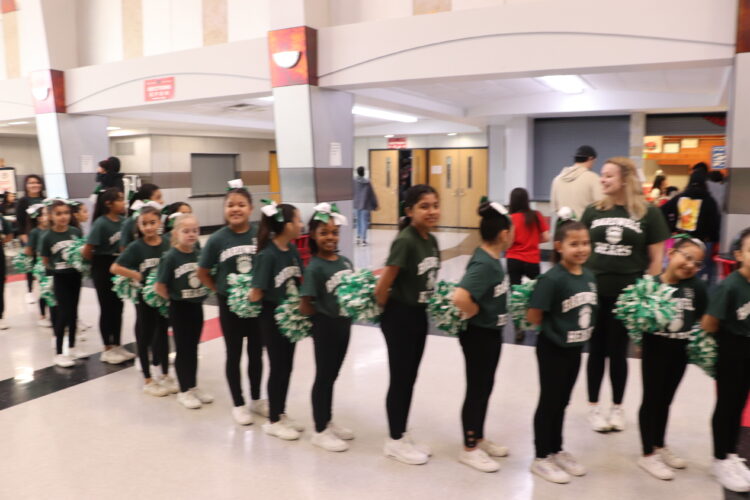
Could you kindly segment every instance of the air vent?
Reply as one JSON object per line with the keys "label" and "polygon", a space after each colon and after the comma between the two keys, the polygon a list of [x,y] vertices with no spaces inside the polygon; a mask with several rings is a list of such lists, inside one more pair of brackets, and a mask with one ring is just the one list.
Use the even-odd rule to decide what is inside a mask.
{"label": "air vent", "polygon": [[115,155],[119,157],[120,156],[127,156],[135,154],[135,143],[131,141],[129,142],[119,142],[115,143]]}

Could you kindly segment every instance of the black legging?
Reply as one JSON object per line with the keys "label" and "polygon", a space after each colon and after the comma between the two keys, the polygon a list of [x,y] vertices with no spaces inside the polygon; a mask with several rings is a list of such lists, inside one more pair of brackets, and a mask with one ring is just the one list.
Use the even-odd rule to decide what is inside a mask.
{"label": "black legging", "polygon": [[27,271],[26,275],[27,289],[30,294],[33,290],[33,284],[34,278],[32,273]]}
{"label": "black legging", "polygon": [[169,369],[168,327],[167,319],[162,316],[158,310],[140,300],[136,305],[136,338],[138,354],[144,378],[151,378],[150,363],[161,366],[162,373],[166,375]]}
{"label": "black legging", "polygon": [[598,403],[601,385],[604,375],[606,358],[609,358],[609,365],[610,379],[612,387],[613,403],[617,405],[622,403],[628,374],[627,355],[629,337],[626,329],[620,320],[616,319],[612,311],[617,297],[598,295],[599,311],[594,330],[589,343],[590,350],[587,365],[587,376],[589,403]]}
{"label": "black legging", "polygon": [[538,404],[534,418],[534,425],[536,457],[540,459],[559,452],[563,450],[563,440],[562,435],[565,413],[574,386],[579,372],[581,359],[582,347],[561,347],[555,344],[544,335],[540,333],[537,340],[536,353],[538,364],[540,387],[540,392]]}
{"label": "black legging", "polygon": [[247,346],[248,363],[247,372],[249,380],[251,400],[260,400],[263,365],[263,341],[258,318],[241,318],[229,309],[226,296],[217,294],[219,306],[219,317],[226,348],[226,355],[225,374],[233,401],[234,406],[243,406],[245,402],[243,395],[240,371],[244,340],[247,336]]}
{"label": "black legging", "polygon": [[203,326],[203,310],[202,303],[177,300],[171,300],[169,307],[169,316],[172,327],[176,350],[175,368],[181,393],[196,387],[197,383],[198,353],[198,347]]}
{"label": "black legging", "polygon": [[267,388],[269,403],[269,420],[273,423],[279,421],[281,415],[285,413],[285,406],[293,363],[295,350],[295,344],[280,332],[274,317],[274,311],[278,304],[263,301],[260,319],[261,329],[269,358],[270,362],[270,372],[267,384]]}
{"label": "black legging", "polygon": [[425,306],[409,306],[392,299],[387,303],[381,319],[381,326],[386,342],[388,351],[390,380],[386,403],[391,438],[396,440],[401,439],[406,429],[414,387],[425,346],[428,324]]}
{"label": "black legging", "polygon": [[92,260],[91,273],[100,307],[99,329],[101,333],[102,341],[105,346],[120,345],[121,341],[121,329],[122,321],[123,303],[112,289],[112,275],[109,270],[116,257],[111,255],[94,255]]}
{"label": "black legging", "polygon": [[750,337],[745,337],[721,331],[717,336],[718,346],[718,355],[716,366],[717,399],[712,421],[715,458],[722,460],[726,458],[728,454],[737,452],[737,444],[739,436],[743,410],[746,404],[750,387]]}
{"label": "black legging", "polygon": [[525,276],[532,280],[537,278],[540,273],[540,263],[531,263],[516,259],[508,258],[506,261],[508,275],[511,285],[517,285],[522,283],[522,277]]}
{"label": "black legging", "polygon": [[62,354],[63,350],[63,341],[66,327],[68,330],[68,344],[70,348],[75,347],[75,342],[77,322],[77,312],[80,294],[81,284],[81,273],[76,272],[55,273],[53,279],[53,286],[55,297],[57,301],[57,310],[53,327],[56,340],[56,354]]}
{"label": "black legging", "polygon": [[462,421],[464,437],[464,445],[468,448],[476,447],[478,441],[484,438],[484,426],[489,399],[493,388],[495,375],[500,356],[502,343],[502,330],[482,328],[474,325],[469,325],[466,330],[459,333],[459,339],[465,359],[466,383],[466,394],[462,409]]}
{"label": "black legging", "polygon": [[331,421],[332,415],[333,388],[347,351],[350,338],[351,319],[342,317],[332,318],[320,312],[312,317],[313,326],[312,331],[316,368],[315,381],[312,390],[312,406],[316,432],[323,432]]}

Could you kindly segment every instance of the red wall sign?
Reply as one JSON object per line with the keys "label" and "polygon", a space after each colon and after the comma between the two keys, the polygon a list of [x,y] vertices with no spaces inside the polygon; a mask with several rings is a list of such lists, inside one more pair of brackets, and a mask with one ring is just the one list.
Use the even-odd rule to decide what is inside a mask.
{"label": "red wall sign", "polygon": [[174,77],[166,77],[162,78],[145,80],[144,85],[145,101],[148,102],[159,101],[171,99],[174,97],[174,92],[175,88],[174,81]]}
{"label": "red wall sign", "polygon": [[388,149],[405,149],[407,146],[407,138],[403,137],[392,137],[388,139]]}

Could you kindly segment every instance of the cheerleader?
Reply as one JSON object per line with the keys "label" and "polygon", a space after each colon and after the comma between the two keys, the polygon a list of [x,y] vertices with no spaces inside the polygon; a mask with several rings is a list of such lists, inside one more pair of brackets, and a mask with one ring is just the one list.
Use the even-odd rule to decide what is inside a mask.
{"label": "cheerleader", "polygon": [[[224,197],[224,215],[227,225],[212,234],[201,253],[198,271],[198,277],[205,286],[217,293],[220,322],[226,347],[225,373],[233,402],[232,417],[238,425],[249,425],[253,423],[253,412],[263,415],[269,414],[267,401],[261,399],[262,365],[263,344],[258,318],[241,318],[228,308],[228,287],[227,278],[231,273],[244,274],[252,272],[258,244],[257,228],[251,225],[249,220],[253,210],[251,195],[242,185],[240,180],[230,181],[230,189]],[[247,407],[243,395],[240,368],[245,341],[247,336],[248,374],[251,404]],[[215,277],[210,274],[213,268],[217,268]]]}
{"label": "cheerleader", "polygon": [[333,422],[332,417],[333,388],[348,348],[352,320],[341,315],[335,291],[343,276],[352,272],[353,266],[349,259],[338,254],[339,229],[342,224],[346,224],[346,218],[339,213],[335,204],[321,203],[315,207],[315,212],[309,224],[311,260],[304,272],[300,309],[303,314],[312,316],[316,374],[312,392],[312,403],[315,426],[315,433],[312,437],[311,443],[328,451],[340,452],[349,449],[346,441],[355,438],[352,431]]}
{"label": "cheerleader", "polygon": [[116,188],[108,188],[99,194],[94,214],[94,220],[83,251],[83,257],[91,262],[91,272],[100,307],[99,326],[105,351],[101,355],[101,361],[113,364],[118,364],[134,359],[135,355],[120,345],[123,304],[112,289],[112,276],[110,269],[120,252],[119,242],[123,220],[124,200],[122,192]]}
{"label": "cheerleader", "polygon": [[270,371],[267,387],[269,402],[269,421],[262,426],[266,434],[286,440],[297,440],[304,427],[284,414],[295,349],[295,344],[282,334],[274,317],[275,308],[285,300],[288,294],[297,292],[301,276],[302,262],[296,247],[291,241],[299,237],[303,227],[298,209],[289,204],[276,204],[272,202],[261,208],[263,214],[258,235],[258,247],[261,252],[257,255],[249,301],[256,302],[262,301],[262,311],[260,315],[260,325],[270,362]]}
{"label": "cheerleader", "polygon": [[[163,225],[163,237],[169,241],[171,239],[170,235],[174,222],[175,218],[182,214],[193,214],[192,208],[187,202],[175,202],[165,207],[162,211],[162,215],[164,216]],[[200,240],[196,243],[199,249],[200,247]]]}
{"label": "cheerleader", "polygon": [[406,464],[425,464],[432,452],[427,446],[415,444],[407,433],[407,424],[414,386],[425,345],[428,325],[426,305],[434,289],[438,270],[440,266],[440,255],[436,238],[429,233],[437,226],[440,214],[438,194],[432,187],[425,185],[414,185],[405,192],[404,209],[406,215],[399,224],[399,233],[391,246],[384,270],[376,286],[375,294],[378,304],[384,308],[381,325],[388,349],[390,381],[386,402],[390,435],[384,446],[384,454]]}
{"label": "cheerleader", "polygon": [[574,220],[563,220],[557,227],[554,237],[554,266],[538,278],[530,300],[527,319],[530,323],[542,326],[537,340],[536,353],[538,363],[540,387],[539,401],[534,418],[534,427],[536,458],[531,465],[531,471],[546,480],[555,483],[569,483],[571,476],[584,476],[587,470],[568,452],[563,450],[562,434],[565,412],[579,371],[583,346],[591,337],[598,306],[596,278],[592,272],[583,266],[591,254],[591,242],[586,226]]}
{"label": "cheerleader", "polygon": [[718,344],[718,353],[716,368],[717,399],[712,421],[714,456],[711,472],[725,488],[738,492],[750,492],[750,473],[743,460],[737,456],[737,447],[743,410],[746,404],[750,387],[750,227],[740,233],[733,255],[741,267],[726,278],[711,297],[707,311],[702,321],[702,327],[706,332],[714,333]]}
{"label": "cheerleader", "polygon": [[[83,356],[75,349],[77,318],[77,312],[81,286],[81,274],[69,264],[65,258],[65,250],[78,238],[82,236],[79,229],[70,225],[71,211],[66,201],[57,199],[49,205],[50,229],[43,234],[40,244],[40,252],[46,268],[52,269],[54,293],[57,304],[57,310],[53,327],[56,339],[56,355],[54,359],[55,365],[62,367],[74,367],[75,359]],[[63,354],[63,343],[66,327],[68,331],[68,354]]]}
{"label": "cheerleader", "polygon": [[[144,379],[143,392],[152,396],[161,397],[178,392],[177,384],[168,374],[169,365],[168,328],[167,321],[158,310],[145,303],[142,297],[136,304],[136,330],[137,351]],[[138,238],[130,244],[111,266],[110,272],[127,278],[144,285],[149,274],[156,269],[163,254],[170,249],[170,244],[158,234],[161,227],[161,212],[154,207],[146,206],[141,209],[137,218]],[[162,376],[156,380],[151,377],[150,364],[152,362],[161,366]]]}
{"label": "cheerleader", "polygon": [[137,236],[138,229],[136,221],[137,214],[140,208],[144,206],[152,206],[158,210],[163,209],[163,202],[162,193],[159,187],[153,184],[147,183],[142,185],[133,195],[129,203],[128,216],[124,221],[122,225],[120,241],[120,251],[123,251]]}
{"label": "cheerleader", "polygon": [[[26,210],[28,215],[27,222],[28,229],[27,232],[28,237],[27,244],[24,248],[24,254],[32,258],[32,262],[36,262],[37,256],[42,235],[49,229],[49,224],[47,210],[43,204],[39,203],[31,206]],[[38,326],[48,328],[52,327],[52,322],[46,317],[47,307],[46,301],[40,297],[38,301],[40,313],[40,318],[37,323]],[[50,313],[52,312],[52,308],[50,308]]]}
{"label": "cheerleader", "polygon": [[489,400],[501,351],[503,329],[508,320],[507,307],[507,293],[509,289],[509,280],[500,263],[501,253],[507,249],[513,241],[513,227],[505,207],[495,202],[486,202],[479,206],[481,245],[475,251],[467,266],[466,271],[455,291],[453,301],[469,320],[466,330],[458,333],[465,360],[466,370],[466,394],[462,410],[464,448],[459,455],[460,462],[483,472],[496,472],[500,468],[497,462],[489,457],[506,457],[509,449],[484,439],[484,425]]}
{"label": "cheerleader", "polygon": [[199,251],[196,247],[200,232],[198,221],[193,215],[182,215],[176,219],[171,240],[172,248],[162,257],[159,265],[155,289],[158,294],[169,301],[169,319],[172,326],[176,348],[175,367],[179,384],[178,403],[189,409],[199,409],[204,404],[213,403],[213,396],[197,387],[198,349],[204,321],[202,303],[207,297],[208,289],[202,286],[197,274]]}

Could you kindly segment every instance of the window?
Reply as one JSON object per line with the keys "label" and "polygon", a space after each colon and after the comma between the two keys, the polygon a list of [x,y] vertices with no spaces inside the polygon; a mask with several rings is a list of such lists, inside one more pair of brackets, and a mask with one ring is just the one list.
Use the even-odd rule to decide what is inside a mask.
{"label": "window", "polygon": [[228,181],[237,178],[236,163],[236,154],[191,154],[191,164],[192,196],[201,196],[222,195],[225,193]]}

